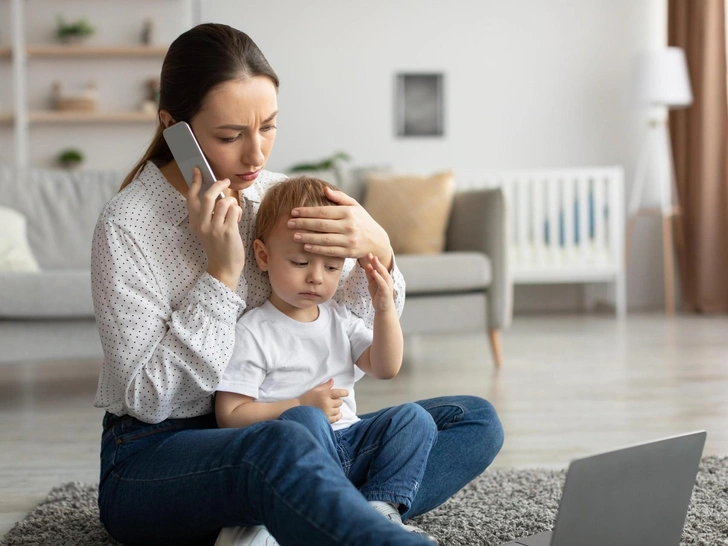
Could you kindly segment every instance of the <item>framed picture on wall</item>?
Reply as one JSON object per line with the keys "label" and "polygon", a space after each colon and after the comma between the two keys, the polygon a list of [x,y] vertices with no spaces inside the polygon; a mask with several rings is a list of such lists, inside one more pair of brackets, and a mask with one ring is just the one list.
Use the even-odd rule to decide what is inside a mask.
{"label": "framed picture on wall", "polygon": [[444,77],[442,73],[400,73],[396,75],[395,112],[396,135],[402,137],[440,137],[444,135],[444,129],[443,112],[444,108],[443,81]]}

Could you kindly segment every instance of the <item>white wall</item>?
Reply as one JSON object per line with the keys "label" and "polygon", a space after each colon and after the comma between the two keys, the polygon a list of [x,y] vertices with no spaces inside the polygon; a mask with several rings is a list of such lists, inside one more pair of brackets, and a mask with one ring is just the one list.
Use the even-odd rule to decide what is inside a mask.
{"label": "white wall", "polygon": [[[388,162],[401,168],[482,167],[537,167],[620,162],[631,149],[634,126],[625,104],[625,85],[633,52],[640,47],[646,19],[646,3],[632,0],[609,2],[602,0],[483,0],[444,2],[437,0],[374,0],[357,2],[276,0],[242,3],[235,0],[210,0],[203,4],[203,19],[229,23],[251,34],[281,77],[279,141],[271,165],[284,167],[294,161],[316,158],[341,147],[353,154],[357,162]],[[443,71],[446,78],[446,137],[442,139],[397,139],[393,134],[393,76],[400,71]]]}
{"label": "white wall", "polygon": [[[617,164],[625,166],[629,185],[643,128],[644,115],[629,108],[628,85],[632,59],[637,51],[665,43],[665,0],[463,0],[447,2],[436,0],[374,0],[351,2],[332,0],[272,0],[242,3],[237,0],[207,0],[202,3],[202,21],[224,22],[248,32],[259,45],[281,79],[278,140],[269,167],[282,170],[298,161],[322,158],[341,148],[353,156],[355,165],[388,164],[398,170],[533,168]],[[404,71],[442,71],[445,75],[445,138],[396,138],[393,109],[395,73]],[[662,305],[661,259],[658,226],[645,219],[635,233],[635,251],[630,253],[629,297],[632,308]],[[571,307],[579,302],[581,291],[568,288],[559,290],[524,291],[517,308]]]}

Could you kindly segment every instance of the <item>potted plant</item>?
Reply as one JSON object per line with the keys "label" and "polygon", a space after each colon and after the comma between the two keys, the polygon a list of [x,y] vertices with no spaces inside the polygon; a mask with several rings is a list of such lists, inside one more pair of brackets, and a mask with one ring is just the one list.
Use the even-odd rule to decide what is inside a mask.
{"label": "potted plant", "polygon": [[309,174],[324,179],[328,178],[327,173],[333,175],[333,180],[328,180],[341,188],[343,177],[341,171],[341,162],[350,160],[351,158],[348,154],[342,151],[338,151],[329,157],[316,162],[306,162],[295,164],[288,169],[289,173]]}
{"label": "potted plant", "polygon": [[62,167],[68,169],[78,168],[84,161],[84,157],[81,151],[77,149],[70,148],[62,151],[59,153],[58,160]]}
{"label": "potted plant", "polygon": [[95,33],[95,29],[85,17],[74,22],[66,22],[62,16],[57,17],[56,37],[63,43],[78,43],[83,41]]}

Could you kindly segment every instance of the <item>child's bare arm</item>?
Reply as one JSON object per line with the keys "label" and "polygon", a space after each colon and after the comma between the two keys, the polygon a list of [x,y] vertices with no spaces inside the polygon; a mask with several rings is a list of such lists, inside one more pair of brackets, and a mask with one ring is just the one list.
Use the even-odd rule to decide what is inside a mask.
{"label": "child's bare arm", "polygon": [[249,396],[231,392],[218,391],[215,398],[215,411],[217,423],[220,428],[234,428],[245,427],[261,421],[277,419],[285,411],[300,404],[297,399],[274,402],[259,402]]}
{"label": "child's bare arm", "polygon": [[394,300],[392,276],[376,257],[369,254],[367,258],[369,262],[365,269],[369,283],[369,288],[375,313],[372,345],[362,353],[357,362],[357,366],[369,375],[381,379],[389,379],[397,375],[401,366],[403,355],[403,336]]}
{"label": "child's bare arm", "polygon": [[317,407],[323,411],[330,423],[336,423],[342,416],[340,408],[343,403],[342,399],[348,395],[347,389],[333,389],[333,378],[324,383],[308,391],[298,398],[274,402],[260,402],[249,396],[231,392],[221,391],[217,392],[215,399],[215,410],[218,426],[222,428],[244,427],[261,421],[278,419],[282,413],[291,408],[301,405]]}

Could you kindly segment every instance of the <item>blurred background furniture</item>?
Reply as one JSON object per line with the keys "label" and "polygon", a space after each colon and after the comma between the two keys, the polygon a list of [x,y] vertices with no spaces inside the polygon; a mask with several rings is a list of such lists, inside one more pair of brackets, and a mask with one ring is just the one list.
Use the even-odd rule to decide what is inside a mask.
{"label": "blurred background furniture", "polygon": [[457,185],[461,190],[480,188],[501,188],[504,193],[507,210],[507,243],[513,285],[583,284],[585,308],[591,308],[602,302],[614,309],[617,317],[625,317],[627,308],[624,257],[624,173],[622,167],[582,167],[561,169],[490,171],[471,170],[456,172]]}
{"label": "blurred background furniture", "polygon": [[32,253],[40,268],[35,271],[0,270],[0,362],[53,359],[91,359],[101,357],[101,348],[94,318],[90,284],[90,263],[92,234],[102,206],[118,191],[123,173],[112,171],[75,170],[31,168],[22,169],[0,167],[0,206],[13,209],[26,217],[27,237]]}
{"label": "blurred background furniture", "polygon": [[[494,365],[499,368],[504,360],[501,339],[501,331],[510,325],[512,318],[513,287],[509,268],[506,206],[502,190],[496,187],[478,188],[461,191],[455,175],[455,192],[450,196],[452,203],[444,230],[444,247],[442,252],[422,254],[404,254],[395,252],[396,263],[404,276],[406,284],[406,303],[401,319],[402,328],[405,336],[421,335],[437,333],[488,332]],[[379,176],[392,176],[396,183],[397,176],[388,167],[359,167],[342,170],[335,174],[328,172],[309,173],[339,184],[342,190],[362,204],[367,202],[368,182]]]}
{"label": "blurred background furniture", "polygon": [[[124,173],[113,171],[44,169],[40,168],[18,169],[0,166],[0,206],[11,208],[25,216],[29,246],[40,267],[40,271],[0,271],[0,362],[49,359],[100,358],[101,350],[93,314],[90,283],[90,255],[93,230],[102,207],[118,190]],[[403,330],[408,334],[489,330],[496,363],[501,361],[499,330],[511,322],[511,286],[507,271],[504,200],[500,189],[480,189],[455,194],[446,237],[446,250],[443,254],[396,256],[407,283],[407,301],[402,319]]]}
{"label": "blurred background furniture", "polygon": [[[638,215],[661,216],[665,302],[665,309],[668,316],[675,313],[675,285],[673,229],[681,226],[677,220],[682,213],[678,198],[672,149],[667,113],[668,109],[683,108],[691,106],[693,99],[685,54],[680,47],[666,47],[638,55],[634,62],[632,87],[633,101],[637,106],[650,109],[645,137],[638,161],[629,204],[626,246],[628,252]],[[643,194],[650,187],[655,188],[659,198],[657,207],[644,207]],[[678,245],[684,246],[684,235],[679,228],[676,233]]]}
{"label": "blurred background furniture", "polygon": [[412,254],[396,255],[396,261],[406,280],[406,303],[401,319],[404,335],[477,331],[487,331],[495,365],[499,368],[504,360],[500,332],[510,325],[512,317],[512,281],[509,272],[505,201],[501,188],[455,191],[446,234],[444,251],[436,254]]}

